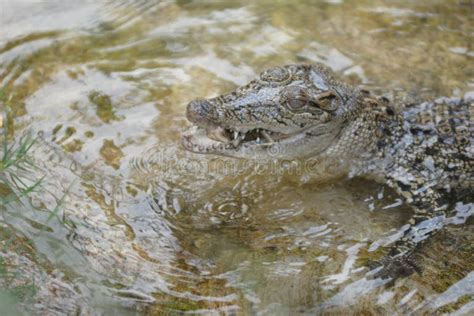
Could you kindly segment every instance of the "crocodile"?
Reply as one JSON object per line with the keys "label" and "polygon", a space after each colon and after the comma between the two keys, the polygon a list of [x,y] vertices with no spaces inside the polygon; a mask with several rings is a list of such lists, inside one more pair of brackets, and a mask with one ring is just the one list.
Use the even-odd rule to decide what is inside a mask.
{"label": "crocodile", "polygon": [[193,125],[182,134],[182,146],[191,152],[251,159],[303,159],[316,156],[319,161],[337,161],[341,172],[350,177],[360,176],[384,183],[395,190],[413,210],[413,215],[402,229],[401,237],[388,248],[386,254],[379,259],[368,264],[376,276],[395,279],[421,270],[413,258],[414,252],[431,236],[442,229],[448,212],[447,196],[457,192],[467,192],[468,196],[473,197],[474,135],[473,119],[474,113],[474,99],[468,95],[463,98],[442,98],[417,104],[403,105],[342,82],[330,69],[320,64],[300,64],[276,67],[263,71],[257,78],[229,93],[210,99],[194,100],[187,105],[186,116]]}

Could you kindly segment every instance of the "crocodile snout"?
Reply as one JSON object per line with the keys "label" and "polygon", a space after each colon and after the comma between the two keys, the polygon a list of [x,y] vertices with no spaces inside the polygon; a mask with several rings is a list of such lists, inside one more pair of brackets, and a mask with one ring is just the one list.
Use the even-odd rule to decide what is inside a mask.
{"label": "crocodile snout", "polygon": [[211,125],[213,117],[214,117],[213,112],[212,105],[209,101],[205,100],[194,100],[188,104],[186,114],[187,119],[192,122],[198,125]]}

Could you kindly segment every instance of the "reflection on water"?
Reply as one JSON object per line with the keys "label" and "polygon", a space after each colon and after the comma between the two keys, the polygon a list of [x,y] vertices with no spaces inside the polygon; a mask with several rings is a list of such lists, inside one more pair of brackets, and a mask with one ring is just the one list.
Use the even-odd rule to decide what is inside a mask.
{"label": "reflection on water", "polygon": [[[473,223],[465,218],[474,212],[472,204],[460,200],[447,230],[432,240],[417,254],[425,272],[399,281],[392,286],[366,276],[363,264],[394,239],[410,213],[393,192],[377,184],[357,180],[315,181],[310,175],[287,168],[280,173],[228,158],[195,156],[179,147],[179,134],[187,124],[183,114],[187,101],[216,95],[244,83],[265,67],[296,62],[322,62],[337,71],[347,81],[405,103],[442,95],[462,96],[474,90],[472,35],[474,24],[469,8],[456,1],[319,1],[258,1],[115,1],[83,2],[7,0],[0,3],[0,105],[13,123],[12,140],[30,128],[41,137],[31,156],[38,168],[24,174],[30,181],[44,176],[43,186],[21,205],[2,207],[2,230],[11,231],[21,240],[31,240],[27,250],[2,252],[6,261],[38,286],[34,301],[25,308],[50,313],[97,312],[156,313],[177,311],[278,314],[309,313],[443,313],[466,314],[473,311]],[[50,219],[47,211],[57,209],[59,221]],[[238,167],[239,173],[226,172],[224,166]]]}

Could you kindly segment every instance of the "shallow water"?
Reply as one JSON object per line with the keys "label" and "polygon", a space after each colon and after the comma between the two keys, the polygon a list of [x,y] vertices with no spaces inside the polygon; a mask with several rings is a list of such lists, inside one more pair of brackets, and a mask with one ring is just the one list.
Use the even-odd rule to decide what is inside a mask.
{"label": "shallow water", "polygon": [[[468,314],[474,310],[474,222],[462,216],[474,212],[472,204],[452,202],[457,213],[445,231],[426,244],[417,256],[424,269],[423,275],[413,275],[390,285],[367,276],[363,263],[391,241],[410,215],[409,207],[400,204],[397,195],[381,185],[358,179],[317,180],[302,161],[290,166],[260,165],[220,157],[200,156],[184,151],[179,145],[180,133],[187,125],[183,112],[191,99],[211,97],[243,84],[266,67],[297,62],[321,62],[331,67],[347,81],[398,101],[411,102],[443,96],[461,96],[474,90],[474,11],[467,1],[258,1],[44,1],[6,0],[0,4],[0,79],[2,112],[9,118],[12,139],[17,139],[29,128],[41,138],[31,154],[38,168],[22,174],[26,182],[45,176],[41,189],[31,194],[28,203],[7,205],[0,220],[4,230],[30,242],[26,250],[3,253],[22,274],[19,283],[33,280],[39,291],[25,309],[48,313],[158,314],[169,312],[281,315],[292,314],[376,314],[439,313]],[[56,210],[59,220],[50,218],[48,211]]]}

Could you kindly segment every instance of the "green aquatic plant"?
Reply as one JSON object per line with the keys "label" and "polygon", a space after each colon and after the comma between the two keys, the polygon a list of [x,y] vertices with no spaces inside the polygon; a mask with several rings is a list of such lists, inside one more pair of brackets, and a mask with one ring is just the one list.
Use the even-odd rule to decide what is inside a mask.
{"label": "green aquatic plant", "polygon": [[[36,140],[31,131],[27,131],[17,142],[14,141],[10,142],[8,137],[7,128],[8,124],[4,121],[2,116],[2,123],[6,123],[3,129],[3,136],[0,154],[0,210],[4,212],[9,204],[16,203],[21,203],[22,199],[29,194],[39,188],[43,178],[38,179],[34,181],[28,181],[22,175],[35,166],[29,155],[32,148],[36,142]],[[30,243],[27,239],[17,236],[14,229],[5,223],[0,229],[0,245],[2,245],[1,252],[6,255],[0,255],[0,309],[5,311],[7,307],[12,315],[20,312],[14,307],[18,302],[25,301],[34,296],[37,290],[36,286],[33,282],[22,280],[16,268],[12,266],[8,259],[8,253],[15,253],[34,257]],[[29,251],[25,250],[25,247],[29,249]]]}
{"label": "green aquatic plant", "polygon": [[[0,210],[5,209],[5,206],[13,202],[22,203],[22,199],[40,188],[45,176],[32,180],[26,175],[31,175],[33,170],[37,169],[37,167],[29,154],[32,149],[39,139],[31,130],[27,130],[17,141],[9,141],[8,124],[0,115],[4,124],[3,135],[0,153]],[[57,218],[60,223],[65,224],[71,224],[64,218],[60,218],[58,214],[60,207],[69,191],[69,187],[54,209],[50,211],[47,223],[53,218]],[[2,126],[0,124],[0,132]]]}
{"label": "green aquatic plant", "polygon": [[[70,226],[74,224],[58,215],[65,198],[69,192],[70,186],[58,202],[54,209],[48,211],[48,216],[43,224],[28,220],[26,211],[30,208],[36,209],[30,202],[29,198],[32,192],[41,192],[44,176],[38,176],[38,167],[32,158],[32,151],[38,142],[38,137],[34,135],[32,131],[28,130],[16,140],[12,140],[11,127],[11,121],[6,119],[6,115],[0,117],[0,215],[4,216],[8,213],[16,217],[21,217],[37,227],[41,233],[53,231],[46,225],[54,218],[61,224],[65,226]],[[23,235],[3,217],[0,221],[0,311],[8,310],[10,315],[21,315],[18,305],[32,301],[38,290],[38,286],[34,283],[36,278],[31,278],[22,272],[23,264],[19,264],[15,258],[22,257],[38,272],[44,270],[35,249],[33,240]]]}
{"label": "green aquatic plant", "polygon": [[33,136],[31,131],[27,131],[19,140],[18,142],[9,143],[8,137],[6,132],[4,132],[0,165],[0,205],[5,205],[15,201],[20,202],[22,197],[24,197],[38,188],[43,180],[43,178],[37,179],[33,182],[25,180],[20,174],[27,172],[29,168],[36,168],[28,153],[36,142],[37,139]]}

